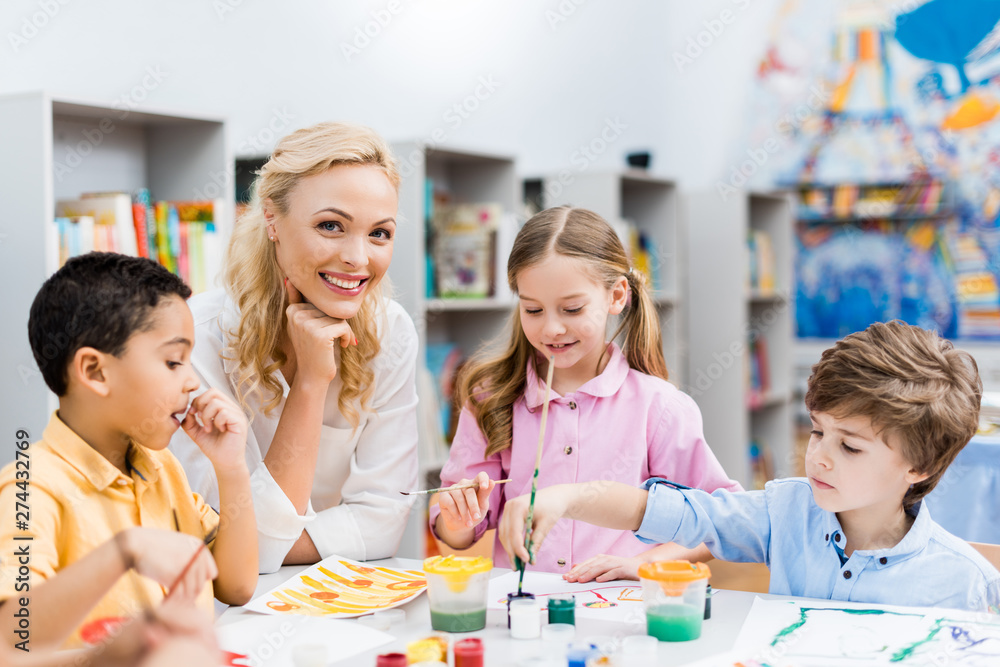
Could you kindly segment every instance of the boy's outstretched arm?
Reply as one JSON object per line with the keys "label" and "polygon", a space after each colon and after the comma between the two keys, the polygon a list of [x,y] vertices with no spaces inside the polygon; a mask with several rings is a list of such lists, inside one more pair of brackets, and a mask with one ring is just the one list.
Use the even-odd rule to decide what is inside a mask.
{"label": "boy's outstretched arm", "polygon": [[638,568],[643,563],[667,560],[687,560],[693,562],[706,562],[714,558],[707,546],[702,544],[692,549],[687,548],[675,543],[659,544],[635,557],[629,557],[601,554],[575,565],[562,577],[567,581],[573,583],[585,583],[591,581],[602,582],[614,580],[639,580]]}
{"label": "boy's outstretched arm", "polygon": [[231,605],[243,605],[251,599],[256,587],[258,574],[257,530],[248,470],[244,458],[248,426],[246,418],[238,406],[213,387],[194,399],[182,425],[186,432],[213,464],[219,488],[219,529],[211,548],[220,573],[214,584],[215,597],[221,602]]}
{"label": "boy's outstretched arm", "polygon": [[[585,483],[556,485],[537,491],[534,509],[532,539],[532,552],[535,553],[557,520],[564,518],[583,521],[597,526],[625,530],[637,530],[641,524],[645,511],[647,491],[621,483],[601,480]],[[527,494],[507,501],[498,528],[498,536],[511,561],[517,556],[527,563],[529,558],[524,545],[524,530],[531,496]]]}

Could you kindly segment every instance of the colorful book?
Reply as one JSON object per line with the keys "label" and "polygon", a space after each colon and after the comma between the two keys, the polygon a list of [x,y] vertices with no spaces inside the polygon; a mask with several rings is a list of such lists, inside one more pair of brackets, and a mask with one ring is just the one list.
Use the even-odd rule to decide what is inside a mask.
{"label": "colorful book", "polygon": [[433,220],[434,236],[433,254],[435,266],[438,295],[447,298],[484,298],[493,294],[495,270],[494,244],[497,228],[503,213],[498,203],[442,205],[436,207]]}
{"label": "colorful book", "polygon": [[144,219],[146,226],[147,252],[147,257],[156,258],[157,254],[157,241],[156,237],[157,233],[156,220],[150,193],[147,188],[140,188],[133,194],[133,204],[141,206],[145,209]]}
{"label": "colorful book", "polygon": [[168,230],[168,212],[169,206],[167,202],[160,201],[154,205],[154,212],[156,227],[156,260],[163,266],[171,270],[170,250]]}
{"label": "colorful book", "polygon": [[127,193],[86,193],[80,199],[56,201],[55,217],[71,217],[88,216],[93,218],[95,226],[104,226],[108,229],[99,229],[100,245],[109,247],[105,249],[132,255],[137,255],[136,238],[132,214],[131,199]]}

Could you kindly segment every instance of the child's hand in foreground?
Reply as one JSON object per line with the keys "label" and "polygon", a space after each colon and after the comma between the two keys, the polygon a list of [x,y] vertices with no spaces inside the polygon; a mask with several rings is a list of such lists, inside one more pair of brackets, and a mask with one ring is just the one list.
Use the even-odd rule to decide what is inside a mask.
{"label": "child's hand in foreground", "polygon": [[[178,597],[182,600],[194,600],[203,589],[206,583],[216,578],[218,571],[211,553],[198,538],[182,533],[145,527],[133,527],[119,534],[122,546],[136,572],[155,581],[165,587],[176,587],[167,591],[171,598]],[[183,570],[193,558],[193,562],[188,570]],[[183,571],[183,579],[176,581]],[[196,558],[195,553],[201,551]]]}
{"label": "child's hand in foreground", "polygon": [[605,554],[601,554],[574,566],[563,577],[567,582],[578,583],[585,583],[591,581],[603,582],[615,580],[638,580],[638,567],[647,560],[641,557],[622,557]]}

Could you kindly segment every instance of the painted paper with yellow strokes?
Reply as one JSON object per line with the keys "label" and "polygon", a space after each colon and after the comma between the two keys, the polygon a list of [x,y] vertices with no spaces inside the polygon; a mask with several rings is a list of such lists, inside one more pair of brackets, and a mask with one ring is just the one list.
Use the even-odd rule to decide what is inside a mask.
{"label": "painted paper with yellow strokes", "polygon": [[332,556],[297,574],[267,593],[259,596],[246,605],[246,609],[268,614],[288,614],[342,618],[351,618],[398,606],[416,597],[426,589],[426,580],[423,571],[375,567],[340,557]]}

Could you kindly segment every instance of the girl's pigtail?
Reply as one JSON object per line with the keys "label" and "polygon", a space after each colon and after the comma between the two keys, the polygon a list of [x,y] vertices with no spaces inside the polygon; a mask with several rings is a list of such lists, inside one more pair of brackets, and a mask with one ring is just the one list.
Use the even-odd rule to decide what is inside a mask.
{"label": "girl's pigtail", "polygon": [[624,331],[625,335],[623,350],[630,367],[644,373],[664,379],[668,379],[668,372],[662,349],[662,336],[658,314],[647,287],[645,275],[635,269],[631,269],[625,274],[630,292],[629,301],[623,314],[618,333]]}

